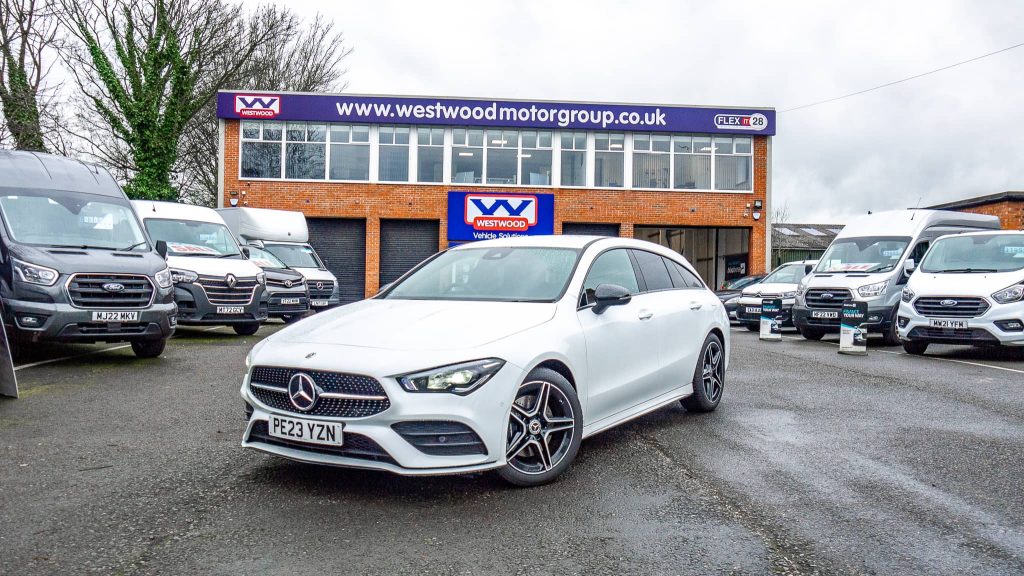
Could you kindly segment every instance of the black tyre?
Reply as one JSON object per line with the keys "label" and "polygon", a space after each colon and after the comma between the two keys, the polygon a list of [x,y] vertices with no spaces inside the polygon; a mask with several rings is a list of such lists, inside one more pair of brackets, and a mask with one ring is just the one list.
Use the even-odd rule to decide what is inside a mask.
{"label": "black tyre", "polygon": [[883,343],[887,346],[899,346],[902,342],[898,335],[897,326],[897,320],[896,311],[894,311],[890,320],[889,328],[883,333]]}
{"label": "black tyre", "polygon": [[518,390],[511,409],[507,426],[506,465],[498,471],[499,477],[514,485],[524,487],[538,486],[553,481],[569,467],[577,455],[582,439],[583,420],[581,406],[575,391],[565,377],[555,371],[545,368],[535,368],[529,374]]}
{"label": "black tyre", "polygon": [[259,329],[261,324],[257,323],[250,323],[246,324],[238,324],[233,326],[234,331],[239,335],[248,336],[255,334]]}
{"label": "black tyre", "polygon": [[725,379],[725,351],[721,340],[716,334],[709,334],[703,345],[693,377],[693,394],[681,400],[681,404],[687,411],[696,412],[710,412],[715,410],[719,404],[724,391]]}
{"label": "black tyre", "polygon": [[798,330],[803,337],[804,338],[811,341],[818,341],[822,339],[825,334],[824,330],[807,327],[798,327]]}
{"label": "black tyre", "polygon": [[282,316],[282,320],[287,324],[292,324],[302,319],[305,316],[301,314],[294,314]]}
{"label": "black tyre", "polygon": [[903,341],[902,346],[907,354],[916,355],[923,355],[926,351],[929,345],[929,342],[919,341]]}
{"label": "black tyre", "polygon": [[155,358],[160,356],[165,349],[167,339],[160,339],[162,340],[136,341],[131,342],[132,349],[136,356],[140,358]]}
{"label": "black tyre", "polygon": [[758,323],[745,323],[745,326],[748,331],[755,332],[759,332],[760,330],[760,324]]}

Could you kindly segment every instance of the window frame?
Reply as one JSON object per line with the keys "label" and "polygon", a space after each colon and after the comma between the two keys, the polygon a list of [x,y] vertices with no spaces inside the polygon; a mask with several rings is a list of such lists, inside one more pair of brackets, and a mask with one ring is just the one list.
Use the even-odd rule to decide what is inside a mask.
{"label": "window frame", "polygon": [[579,292],[576,299],[577,303],[577,311],[591,308],[596,305],[596,302],[592,303],[587,300],[584,304],[584,298],[586,295],[586,282],[587,278],[593,269],[595,263],[606,253],[616,250],[621,250],[625,251],[629,260],[638,288],[637,293],[631,294],[631,298],[644,293],[644,286],[642,277],[638,274],[638,269],[631,251],[632,249],[626,246],[614,246],[603,249],[594,256],[582,278]]}

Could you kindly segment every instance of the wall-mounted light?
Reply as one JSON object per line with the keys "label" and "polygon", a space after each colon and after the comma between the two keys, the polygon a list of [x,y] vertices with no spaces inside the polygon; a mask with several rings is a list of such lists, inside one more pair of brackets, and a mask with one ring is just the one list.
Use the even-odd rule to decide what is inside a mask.
{"label": "wall-mounted light", "polygon": [[763,205],[762,201],[760,200],[755,200],[754,203],[754,208],[758,210],[762,209]]}
{"label": "wall-mounted light", "polygon": [[238,199],[236,198],[231,198],[230,201],[230,205],[233,207],[237,207],[238,203]]}

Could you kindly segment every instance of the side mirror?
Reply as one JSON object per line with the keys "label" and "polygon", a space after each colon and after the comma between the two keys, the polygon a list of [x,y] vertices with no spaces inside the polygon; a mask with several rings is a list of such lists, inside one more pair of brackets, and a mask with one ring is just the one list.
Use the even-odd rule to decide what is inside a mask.
{"label": "side mirror", "polygon": [[246,257],[244,258],[250,258],[250,251],[248,247],[246,246],[242,246],[241,249],[242,254]]}
{"label": "side mirror", "polygon": [[916,268],[916,262],[912,259],[908,258],[908,259],[904,261],[904,272],[908,277],[913,273]]}
{"label": "side mirror", "polygon": [[162,258],[166,259],[167,257],[168,249],[166,241],[162,240],[158,240],[155,244],[155,248],[157,252]]}
{"label": "side mirror", "polygon": [[594,295],[596,302],[593,308],[594,314],[602,314],[608,307],[627,304],[631,299],[631,295],[628,289],[619,285],[611,284],[599,284],[595,290]]}

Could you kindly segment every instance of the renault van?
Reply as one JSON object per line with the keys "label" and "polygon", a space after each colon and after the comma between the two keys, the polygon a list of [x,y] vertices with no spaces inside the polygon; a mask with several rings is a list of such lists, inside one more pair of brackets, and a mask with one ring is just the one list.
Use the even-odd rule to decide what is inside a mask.
{"label": "renault van", "polygon": [[881,333],[887,345],[900,345],[896,317],[903,288],[909,279],[903,264],[908,261],[919,262],[933,241],[946,234],[1000,228],[999,218],[993,216],[947,211],[925,210],[901,210],[876,213],[855,218],[840,232],[820,259],[812,274],[802,281],[797,291],[793,314],[794,324],[803,336],[810,340],[818,340],[828,333],[838,333],[842,307],[846,301],[864,301],[868,308],[864,327],[870,333]]}
{"label": "renault van", "polygon": [[122,189],[105,169],[65,157],[30,152],[0,151],[0,218],[0,287],[4,324],[15,348],[26,343],[46,341],[87,343],[104,342],[129,342],[137,357],[159,357],[175,327],[175,308],[170,271],[156,244],[148,238]]}
{"label": "renault van", "polygon": [[314,311],[340,305],[340,294],[336,277],[326,267],[309,242],[308,225],[302,212],[242,207],[217,209],[218,213],[223,217],[229,228],[243,244],[252,245],[266,249],[292,269],[302,274],[305,278],[310,297],[310,305]]}
{"label": "renault van", "polygon": [[1024,231],[991,231],[945,236],[937,239],[915,271],[912,262],[905,266],[912,275],[902,291],[898,317],[898,331],[905,350],[911,354],[923,354],[931,343],[983,346],[1024,346]]}
{"label": "renault van", "polygon": [[763,299],[782,299],[781,320],[783,326],[792,326],[792,309],[794,305],[796,292],[801,280],[812,271],[816,264],[817,260],[805,260],[785,263],[779,266],[757,283],[748,286],[743,289],[737,303],[736,318],[739,322],[745,325],[748,330],[756,332],[760,330],[761,303]]}
{"label": "renault van", "polygon": [[183,325],[229,325],[240,335],[253,335],[268,317],[269,307],[268,296],[265,288],[266,276],[262,269],[247,259],[222,219],[215,210],[205,207],[135,199],[133,205],[151,238],[166,243],[168,262],[174,287],[174,296],[178,306],[178,322]]}

